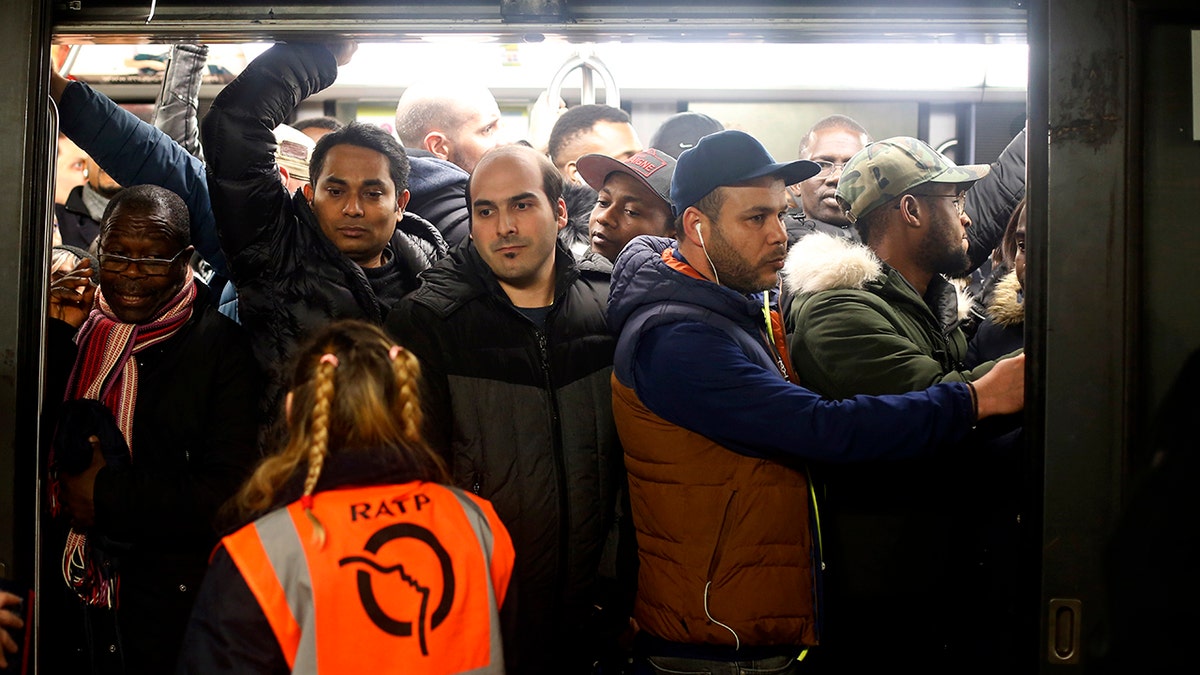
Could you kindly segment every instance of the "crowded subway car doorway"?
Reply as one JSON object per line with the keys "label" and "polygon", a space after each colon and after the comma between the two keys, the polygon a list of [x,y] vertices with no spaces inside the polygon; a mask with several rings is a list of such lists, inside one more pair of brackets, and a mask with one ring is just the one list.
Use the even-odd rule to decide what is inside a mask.
{"label": "crowded subway car doorway", "polygon": [[[296,111],[295,120],[319,114],[389,125],[396,99],[413,79],[393,78],[394,64],[448,64],[465,57],[464,67],[472,79],[481,79],[496,94],[503,116],[505,141],[529,140],[537,125],[538,101],[559,70],[577,55],[593,56],[607,67],[620,91],[619,106],[628,112],[644,142],[664,118],[684,110],[704,113],[759,137],[777,159],[796,158],[798,141],[811,121],[838,111],[860,120],[879,138],[903,134],[923,138],[961,163],[991,162],[1020,128],[1024,117],[1025,53],[1021,35],[1004,35],[998,44],[919,44],[919,37],[884,43],[823,41],[817,44],[772,44],[729,42],[685,42],[666,48],[674,53],[664,57],[660,46],[632,37],[629,43],[559,40],[547,29],[539,42],[460,33],[431,36],[426,46],[403,42],[393,47],[369,34],[359,36],[360,50],[333,86]],[[833,68],[802,68],[791,64],[817,64],[859,53],[915,64],[946,60],[963,66],[946,81],[865,83]],[[109,82],[87,54],[93,45],[83,44],[71,73],[123,104],[152,106],[157,89],[152,73],[142,81],[112,73]],[[131,45],[102,44],[94,48],[133,51],[120,61],[144,62],[161,57],[172,40]],[[567,107],[583,102],[588,84],[580,71],[566,76],[559,94]],[[223,84],[217,78],[201,87],[201,110]],[[263,49],[262,42],[238,46],[248,58]],[[236,45],[227,35],[212,43],[213,51]],[[609,91],[597,85],[594,100],[602,103]],[[802,78],[808,70],[826,75],[809,81]],[[983,66],[972,64],[977,54],[989,54]],[[669,64],[687,63],[690,67],[672,73]],[[100,42],[121,41],[121,37],[105,35]],[[67,46],[75,39],[65,34],[59,43]],[[603,78],[593,74],[592,84],[602,85]],[[935,56],[942,48],[954,56]],[[755,64],[770,63],[771,68],[753,68]],[[760,71],[761,79],[747,76]]]}

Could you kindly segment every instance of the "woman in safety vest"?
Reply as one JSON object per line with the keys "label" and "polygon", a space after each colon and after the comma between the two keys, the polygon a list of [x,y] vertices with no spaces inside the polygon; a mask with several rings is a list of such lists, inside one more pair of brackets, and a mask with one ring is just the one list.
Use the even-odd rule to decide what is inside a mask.
{"label": "woman in safety vest", "polygon": [[504,673],[499,614],[515,559],[510,537],[487,501],[452,487],[443,461],[423,442],[418,360],[370,324],[342,320],[323,329],[298,356],[285,406],[288,441],[282,452],[263,461],[236,498],[236,507],[252,522],[223,539],[216,551],[193,611],[180,660],[180,673],[246,672],[263,673]]}

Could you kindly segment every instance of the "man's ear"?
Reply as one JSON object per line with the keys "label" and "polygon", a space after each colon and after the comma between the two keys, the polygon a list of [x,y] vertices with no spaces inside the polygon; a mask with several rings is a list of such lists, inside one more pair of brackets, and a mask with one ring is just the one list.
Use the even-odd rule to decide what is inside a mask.
{"label": "man's ear", "polygon": [[286,168],[281,165],[277,165],[278,170],[282,184],[286,187],[290,178],[290,173]]}
{"label": "man's ear", "polygon": [[682,233],[675,234],[683,234],[686,239],[698,243],[700,238],[696,233],[696,227],[704,223],[704,214],[699,210],[693,206],[687,208],[682,215]]}
{"label": "man's ear", "polygon": [[411,197],[410,191],[406,189],[399,194],[397,200],[397,213],[402,215]]}
{"label": "man's ear", "polygon": [[449,154],[452,149],[452,144],[449,138],[441,132],[437,131],[432,131],[426,135],[423,140],[423,144],[424,149],[439,158],[448,161]]}
{"label": "man's ear", "polygon": [[576,161],[572,160],[565,165],[565,175],[569,181],[575,184],[582,184],[583,182],[580,177],[577,167]]}
{"label": "man's ear", "polygon": [[557,212],[556,221],[557,219],[557,229],[561,231],[568,224],[569,215],[566,203],[564,199],[560,197],[557,202],[556,208]]}
{"label": "man's ear", "polygon": [[919,205],[919,201],[915,196],[909,195],[905,195],[901,197],[900,210],[904,223],[910,227],[921,227],[921,209]]}
{"label": "man's ear", "polygon": [[305,183],[302,187],[302,191],[305,198],[309,205],[311,206],[313,202],[314,194],[313,189],[311,183]]}

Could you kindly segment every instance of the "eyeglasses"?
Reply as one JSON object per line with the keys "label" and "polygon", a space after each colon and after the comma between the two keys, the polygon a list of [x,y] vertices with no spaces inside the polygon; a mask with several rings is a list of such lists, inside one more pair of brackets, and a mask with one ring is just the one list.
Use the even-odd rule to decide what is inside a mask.
{"label": "eyeglasses", "polygon": [[810,160],[819,166],[819,171],[811,178],[819,178],[828,176],[836,169],[844,169],[848,162],[837,163],[820,160]]}
{"label": "eyeglasses", "polygon": [[98,255],[101,271],[113,273],[122,273],[128,270],[131,265],[136,265],[139,271],[146,276],[164,276],[168,274],[173,263],[190,249],[185,248],[170,259],[152,258],[132,258],[114,254],[102,253]]}
{"label": "eyeglasses", "polygon": [[937,198],[949,198],[954,200],[953,202],[957,215],[962,216],[965,212],[966,193],[955,195],[939,195],[929,194],[909,193],[916,197]]}

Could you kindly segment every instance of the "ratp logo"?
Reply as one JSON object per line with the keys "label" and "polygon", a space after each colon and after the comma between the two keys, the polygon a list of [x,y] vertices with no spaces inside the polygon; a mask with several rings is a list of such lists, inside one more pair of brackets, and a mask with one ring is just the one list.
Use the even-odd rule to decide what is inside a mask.
{"label": "ratp logo", "polygon": [[[363,549],[369,556],[348,556],[338,560],[339,567],[350,565],[363,565],[356,573],[357,587],[360,601],[366,614],[375,625],[386,633],[401,637],[412,637],[415,624],[422,656],[428,656],[426,633],[439,627],[447,617],[452,607],[455,589],[455,580],[450,555],[434,534],[426,528],[410,523],[398,523],[380,529],[370,537]],[[394,617],[380,606],[374,587],[376,577],[388,577],[394,575],[421,597],[415,616]],[[402,540],[413,540],[429,549],[437,561],[437,565],[431,565],[426,561],[419,561],[406,567],[404,563],[382,564],[376,555],[386,544]],[[431,596],[436,596],[436,604],[430,613]]]}

